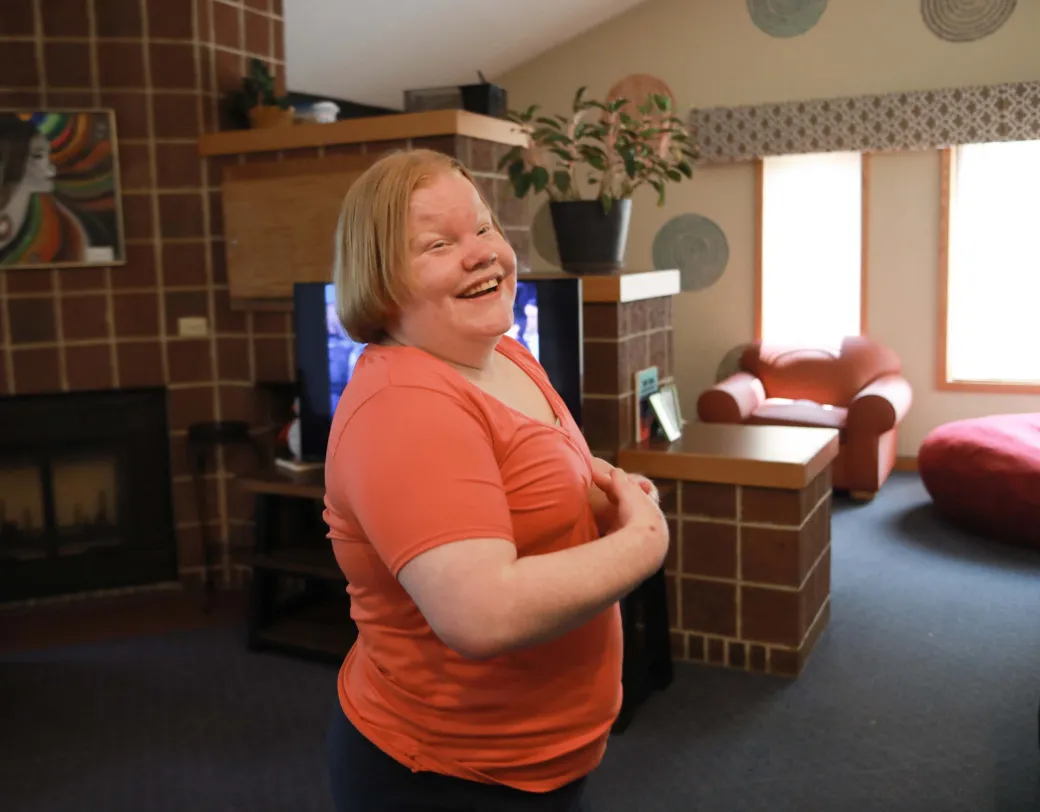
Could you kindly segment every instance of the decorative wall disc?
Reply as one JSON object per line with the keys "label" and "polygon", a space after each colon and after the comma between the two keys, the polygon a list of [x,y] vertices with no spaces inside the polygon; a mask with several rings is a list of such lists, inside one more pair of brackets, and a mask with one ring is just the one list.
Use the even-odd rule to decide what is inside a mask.
{"label": "decorative wall disc", "polygon": [[797,36],[805,33],[816,25],[827,6],[827,0],[747,0],[747,7],[752,20],[757,27],[771,36],[785,38]]}
{"label": "decorative wall disc", "polygon": [[921,14],[926,25],[936,36],[951,42],[967,42],[977,40],[992,34],[1005,24],[1016,8],[1017,0],[921,0]]}
{"label": "decorative wall disc", "polygon": [[660,270],[678,268],[681,274],[681,287],[683,291],[697,291],[711,286],[722,276],[729,259],[728,241],[720,227],[710,219],[698,214],[684,214],[673,218],[664,224],[655,236],[652,248],[654,267]]}
{"label": "decorative wall disc", "polygon": [[720,382],[733,375],[741,371],[740,360],[744,352],[750,344],[742,343],[731,348],[723,357],[716,369],[716,383]]}

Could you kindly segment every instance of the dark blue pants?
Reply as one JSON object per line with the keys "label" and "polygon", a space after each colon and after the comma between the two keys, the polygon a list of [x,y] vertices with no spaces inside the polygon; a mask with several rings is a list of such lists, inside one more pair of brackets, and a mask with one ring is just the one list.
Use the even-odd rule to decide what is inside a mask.
{"label": "dark blue pants", "polygon": [[328,731],[327,747],[331,792],[337,812],[589,812],[582,802],[585,778],[548,793],[530,793],[502,786],[485,784],[429,772],[413,772],[380,750],[359,732],[337,705]]}

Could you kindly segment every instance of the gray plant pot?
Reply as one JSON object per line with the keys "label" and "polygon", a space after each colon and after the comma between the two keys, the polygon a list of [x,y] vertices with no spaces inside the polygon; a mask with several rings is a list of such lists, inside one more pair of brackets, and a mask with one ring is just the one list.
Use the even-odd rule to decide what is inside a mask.
{"label": "gray plant pot", "polygon": [[565,201],[551,201],[550,208],[562,269],[577,274],[615,274],[623,270],[625,250],[630,223],[631,199],[615,201],[609,212],[604,212],[599,200]]}

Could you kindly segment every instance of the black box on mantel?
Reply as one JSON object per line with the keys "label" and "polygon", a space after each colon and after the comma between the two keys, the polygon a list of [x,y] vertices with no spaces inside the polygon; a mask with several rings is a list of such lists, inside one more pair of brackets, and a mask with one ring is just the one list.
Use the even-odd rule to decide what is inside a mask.
{"label": "black box on mantel", "polygon": [[404,112],[420,112],[445,109],[460,109],[492,117],[505,118],[508,110],[506,90],[500,86],[486,82],[465,85],[436,87],[404,91]]}

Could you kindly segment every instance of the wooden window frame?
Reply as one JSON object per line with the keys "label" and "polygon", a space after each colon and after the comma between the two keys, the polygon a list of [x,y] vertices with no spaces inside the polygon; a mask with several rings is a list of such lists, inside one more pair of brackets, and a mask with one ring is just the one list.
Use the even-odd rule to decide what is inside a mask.
{"label": "wooden window frame", "polygon": [[[753,293],[753,320],[755,341],[762,341],[763,276],[764,264],[763,242],[764,222],[764,161],[760,158],[755,160],[755,223],[756,227],[754,263],[755,267]],[[861,152],[861,261],[860,284],[860,317],[859,334],[864,337],[868,335],[869,237],[870,166],[871,153]]]}
{"label": "wooden window frame", "polygon": [[1040,384],[1012,382],[951,380],[947,377],[947,339],[948,331],[950,236],[952,193],[956,170],[956,155],[954,147],[940,149],[940,190],[938,297],[938,316],[937,320],[935,385],[938,390],[995,394],[1018,394],[1035,395],[1040,394]]}

